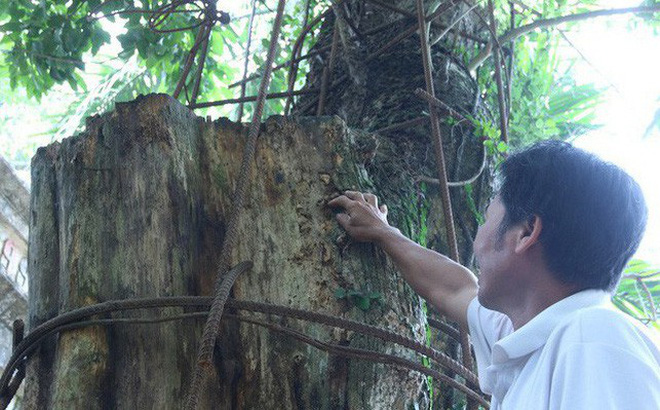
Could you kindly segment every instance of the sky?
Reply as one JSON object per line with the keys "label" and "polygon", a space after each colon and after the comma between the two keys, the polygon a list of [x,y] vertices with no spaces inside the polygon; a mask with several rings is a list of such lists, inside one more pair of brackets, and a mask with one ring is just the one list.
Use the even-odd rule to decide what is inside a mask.
{"label": "sky", "polygon": [[[574,140],[575,145],[595,153],[604,159],[620,166],[636,179],[642,188],[649,208],[649,218],[646,234],[636,256],[660,266],[660,185],[657,178],[660,174],[660,127],[648,129],[655,115],[660,115],[660,36],[654,35],[651,28],[640,25],[633,30],[629,30],[630,18],[624,16],[619,18],[596,19],[584,22],[571,28],[566,34],[574,45],[586,59],[578,59],[574,68],[575,76],[578,82],[588,83],[592,82],[607,89],[604,102],[597,110],[597,123],[601,123],[603,127]],[[565,43],[562,51],[567,59],[574,57],[577,52]],[[631,2],[624,2],[615,6],[628,6]]]}

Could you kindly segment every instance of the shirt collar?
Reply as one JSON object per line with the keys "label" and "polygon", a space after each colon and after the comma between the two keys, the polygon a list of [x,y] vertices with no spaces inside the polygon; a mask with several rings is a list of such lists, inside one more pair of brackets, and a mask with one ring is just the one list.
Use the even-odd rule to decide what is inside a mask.
{"label": "shirt collar", "polygon": [[548,307],[523,326],[500,340],[493,345],[492,358],[493,364],[501,364],[509,360],[516,359],[527,355],[538,349],[544,345],[557,325],[570,314],[582,308],[608,304],[611,297],[610,293],[596,289],[589,289],[577,293],[563,299]]}

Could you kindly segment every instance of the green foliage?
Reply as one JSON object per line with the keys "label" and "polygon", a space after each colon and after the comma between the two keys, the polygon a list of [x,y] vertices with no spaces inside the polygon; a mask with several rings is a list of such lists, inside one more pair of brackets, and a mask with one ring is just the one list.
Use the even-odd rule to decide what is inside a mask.
{"label": "green foliage", "polygon": [[470,120],[474,128],[474,135],[482,140],[488,156],[494,158],[496,164],[503,160],[509,151],[509,146],[506,142],[502,141],[501,132],[500,128],[489,119],[482,116],[475,118],[467,115],[468,120]]}
{"label": "green foliage", "polygon": [[[112,1],[90,0],[36,2],[26,1],[11,1],[4,9],[0,8],[0,49],[2,53],[2,66],[6,68],[11,87],[25,89],[28,96],[40,98],[57,84],[68,83],[74,90],[85,87],[85,81],[81,75],[89,69],[87,61],[99,53],[104,45],[110,44],[111,38],[108,29],[125,32],[115,36],[120,50],[116,57],[126,62],[136,55],[140,64],[152,77],[148,83],[167,84],[162,88],[150,88],[151,92],[172,92],[181,74],[182,64],[193,45],[198,29],[161,33],[150,30],[148,22],[152,11],[170,2],[164,1],[150,1],[116,0]],[[201,89],[204,96],[224,98],[233,97],[232,93],[222,92],[218,84],[228,84],[237,78],[237,67],[229,62],[243,58],[242,47],[247,37],[247,18],[231,25],[215,24]],[[198,12],[190,7],[190,12],[170,14],[158,29],[165,30],[195,26],[200,22]],[[191,88],[197,65],[195,60],[186,85]],[[279,89],[283,83],[281,74],[273,80]],[[265,53],[265,47],[255,50],[254,57]],[[289,15],[291,26],[298,21]]]}
{"label": "green foliage", "polygon": [[598,126],[593,124],[595,109],[602,99],[602,90],[595,88],[592,84],[577,85],[570,75],[570,66],[561,72],[556,57],[557,39],[542,33],[522,40],[516,49],[516,68],[513,79],[515,86],[511,90],[510,138],[514,144],[518,146],[542,139],[554,138],[570,139]]}
{"label": "green foliage", "polygon": [[647,262],[636,259],[632,259],[628,264],[624,271],[623,276],[613,299],[614,304],[622,311],[638,319],[647,325],[660,331],[660,322],[657,321],[660,314],[660,266],[654,266]]}
{"label": "green foliage", "polygon": [[[516,42],[510,91],[509,124],[509,143],[516,147],[526,145],[535,141],[552,138],[563,139],[571,139],[597,127],[594,123],[595,109],[602,100],[603,91],[590,84],[577,85],[570,75],[570,67],[562,67],[556,57],[557,38],[546,33],[532,33]],[[492,80],[492,72],[481,70],[479,78],[479,82],[486,91],[491,107],[497,107],[496,97],[497,93],[496,85]],[[498,147],[492,129],[480,124],[483,134],[493,141],[484,143],[491,154],[501,151],[505,153],[508,147]]]}
{"label": "green foliage", "polygon": [[372,310],[377,303],[379,305],[383,303],[382,295],[377,292],[372,292],[364,290],[346,289],[340,287],[335,290],[334,295],[337,299],[342,299],[347,301],[352,306],[354,306],[365,312]]}
{"label": "green foliage", "polygon": [[58,83],[66,82],[74,89],[81,85],[80,74],[86,67],[82,55],[89,51],[96,54],[102,45],[110,41],[110,35],[102,29],[100,23],[87,17],[90,7],[100,6],[101,0],[48,1],[34,2],[27,0],[10,1],[0,16],[2,38],[0,43],[3,53],[3,64],[7,69],[12,88],[23,87],[29,97],[38,97]]}

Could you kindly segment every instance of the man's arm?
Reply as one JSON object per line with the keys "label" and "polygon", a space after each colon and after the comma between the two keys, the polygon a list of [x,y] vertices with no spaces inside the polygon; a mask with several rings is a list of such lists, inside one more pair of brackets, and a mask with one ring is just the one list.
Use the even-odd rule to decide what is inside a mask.
{"label": "man's arm", "polygon": [[329,206],[343,208],[344,212],[337,214],[337,220],[350,236],[359,241],[376,243],[389,255],[412,288],[451,320],[455,321],[462,325],[467,325],[467,307],[477,294],[477,285],[475,276],[465,267],[438,253],[423,247],[407,238],[397,229],[387,223],[387,209],[384,205],[379,208],[378,199],[373,195],[348,190],[345,194],[330,201]]}

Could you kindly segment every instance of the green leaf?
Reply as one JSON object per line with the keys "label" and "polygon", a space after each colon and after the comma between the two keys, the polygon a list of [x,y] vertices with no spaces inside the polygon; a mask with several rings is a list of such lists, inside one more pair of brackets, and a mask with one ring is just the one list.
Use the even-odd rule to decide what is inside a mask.
{"label": "green leaf", "polygon": [[110,34],[100,28],[96,28],[92,31],[91,38],[91,42],[92,46],[91,51],[93,55],[96,55],[103,44],[110,42]]}
{"label": "green leaf", "polygon": [[26,13],[24,9],[20,9],[17,7],[14,7],[10,8],[9,13],[10,17],[14,20],[22,20]]}
{"label": "green leaf", "polygon": [[1,26],[0,25],[0,30],[6,32],[13,32],[21,30],[23,28],[23,24],[17,21],[11,21],[7,23],[6,23]]}
{"label": "green leaf", "polygon": [[367,312],[371,306],[371,301],[369,298],[363,297],[359,297],[361,298],[356,298],[356,306],[361,310]]}
{"label": "green leaf", "polygon": [[76,80],[73,76],[68,76],[66,79],[71,88],[75,91],[79,90],[78,89],[78,84]]}

